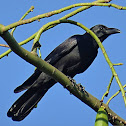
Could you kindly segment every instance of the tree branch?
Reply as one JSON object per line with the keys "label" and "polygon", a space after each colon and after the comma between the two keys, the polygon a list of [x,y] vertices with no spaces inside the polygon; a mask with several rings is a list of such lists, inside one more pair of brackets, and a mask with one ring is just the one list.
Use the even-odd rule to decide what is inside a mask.
{"label": "tree branch", "polygon": [[[34,7],[35,6],[31,6],[31,8],[23,15],[19,21],[23,20],[29,13],[33,11]],[[12,36],[14,31],[15,31],[16,27],[14,27],[10,33],[11,33]]]}

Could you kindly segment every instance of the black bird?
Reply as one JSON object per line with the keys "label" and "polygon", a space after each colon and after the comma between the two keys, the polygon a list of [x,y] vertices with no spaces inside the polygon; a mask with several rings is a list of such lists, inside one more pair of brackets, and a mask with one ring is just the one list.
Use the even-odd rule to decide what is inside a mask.
{"label": "black bird", "polygon": [[[75,35],[69,38],[53,50],[45,59],[45,61],[46,61],[64,73],[64,74],[73,78],[75,75],[83,72],[89,67],[94,60],[97,55],[99,46],[98,46],[96,41],[94,39],[89,33],[86,33],[82,35]],[[15,89],[14,92],[17,93],[26,89],[28,89],[11,107],[7,113],[8,117],[12,117],[12,120],[16,121],[20,121],[24,119],[31,111],[37,104],[48,90],[49,89],[57,82],[51,77],[38,69],[23,83],[23,84]],[[91,29],[97,36],[101,41],[102,43],[110,34],[120,33],[120,30],[113,28],[109,28],[103,25],[97,25],[91,28]]]}

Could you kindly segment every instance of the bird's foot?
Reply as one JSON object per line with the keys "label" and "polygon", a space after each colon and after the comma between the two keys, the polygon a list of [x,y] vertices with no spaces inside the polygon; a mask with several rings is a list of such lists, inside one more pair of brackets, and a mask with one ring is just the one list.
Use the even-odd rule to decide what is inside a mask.
{"label": "bird's foot", "polygon": [[78,85],[77,83],[78,90],[82,92],[85,92],[85,87],[84,87],[79,83]]}
{"label": "bird's foot", "polygon": [[85,87],[84,87],[79,83],[78,85],[75,80],[69,76],[67,76],[68,78],[71,82],[74,87],[76,86],[80,92],[81,92],[85,93],[86,91],[85,92]]}
{"label": "bird's foot", "polygon": [[73,86],[77,85],[76,82],[72,77],[68,76],[67,75],[68,78],[71,82]]}

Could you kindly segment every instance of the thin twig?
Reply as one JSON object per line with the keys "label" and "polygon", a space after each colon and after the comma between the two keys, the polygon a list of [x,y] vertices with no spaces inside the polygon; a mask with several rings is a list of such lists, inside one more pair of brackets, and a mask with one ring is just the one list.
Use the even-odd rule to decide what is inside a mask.
{"label": "thin twig", "polygon": [[9,48],[9,46],[4,44],[0,44],[1,47],[5,47]]}
{"label": "thin twig", "polygon": [[[110,97],[106,104],[108,105],[112,99],[118,95],[121,91],[120,89],[119,91],[117,91],[114,95]],[[124,89],[126,87],[126,83],[123,87]]]}
{"label": "thin twig", "polygon": [[114,76],[113,74],[110,80],[108,87],[107,85],[107,90],[103,95],[101,101],[102,102],[103,102],[105,95],[107,98],[111,85],[114,78]]}
{"label": "thin twig", "polygon": [[[23,15],[19,21],[23,20],[29,13],[33,11],[34,7],[35,6],[31,6],[31,8]],[[10,33],[11,33],[12,36],[13,34],[13,33],[15,30],[17,26],[13,28]]]}

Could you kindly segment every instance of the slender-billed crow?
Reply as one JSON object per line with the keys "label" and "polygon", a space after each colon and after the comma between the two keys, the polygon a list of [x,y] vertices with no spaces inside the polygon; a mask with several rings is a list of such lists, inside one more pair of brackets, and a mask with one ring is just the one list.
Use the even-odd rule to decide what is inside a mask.
{"label": "slender-billed crow", "polygon": [[[73,78],[75,75],[83,72],[89,67],[96,57],[97,55],[99,46],[92,36],[88,33],[86,32],[85,34],[81,35],[75,35],[69,38],[53,50],[45,59],[45,61],[46,61],[64,73],[64,74]],[[38,69],[23,83],[23,84],[15,89],[14,92],[17,93],[26,89],[28,89],[11,107],[7,113],[8,117],[13,117],[11,118],[15,121],[20,121],[24,119],[31,111],[34,108],[44,95],[56,82],[53,78]],[[97,25],[91,28],[91,29],[97,36],[101,41],[102,43],[109,35],[117,33],[121,32],[120,31],[120,30],[113,28],[109,28],[103,25]]]}

